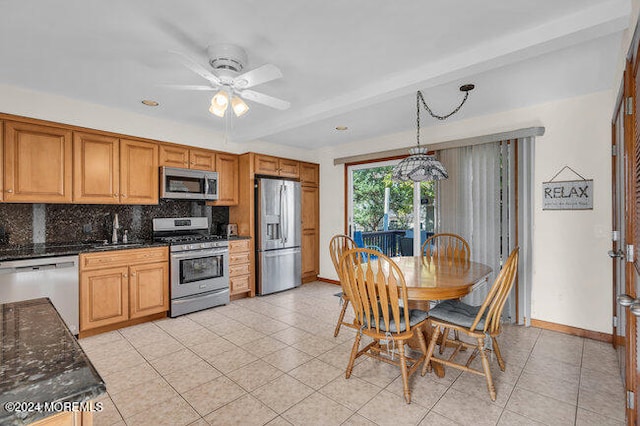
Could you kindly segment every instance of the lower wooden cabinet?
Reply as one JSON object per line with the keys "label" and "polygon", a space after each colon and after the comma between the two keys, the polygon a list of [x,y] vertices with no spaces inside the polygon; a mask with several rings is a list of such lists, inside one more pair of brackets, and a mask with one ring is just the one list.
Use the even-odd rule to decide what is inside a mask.
{"label": "lower wooden cabinet", "polygon": [[80,259],[80,337],[129,325],[134,320],[138,322],[145,317],[152,319],[167,312],[169,307],[168,247],[155,247],[144,249],[134,249],[81,254]]}
{"label": "lower wooden cabinet", "polygon": [[253,290],[251,268],[251,239],[244,239],[242,240],[235,240],[229,241],[229,263],[230,293],[231,296],[245,294],[249,293],[252,297],[255,294]]}
{"label": "lower wooden cabinet", "polygon": [[81,412],[77,411],[65,411],[59,413],[53,414],[31,424],[33,426],[89,426],[93,425],[93,413],[89,411],[85,411]]}

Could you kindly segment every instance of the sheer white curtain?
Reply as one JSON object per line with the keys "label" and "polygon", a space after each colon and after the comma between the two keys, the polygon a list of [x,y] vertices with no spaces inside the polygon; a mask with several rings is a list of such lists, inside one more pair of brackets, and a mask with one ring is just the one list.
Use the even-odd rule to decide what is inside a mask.
{"label": "sheer white curtain", "polygon": [[502,264],[502,256],[507,256],[501,246],[509,235],[502,235],[507,228],[504,222],[509,220],[507,194],[509,167],[505,167],[509,162],[509,155],[502,155],[508,150],[506,142],[495,142],[485,144],[441,150],[438,157],[448,171],[449,179],[438,182],[438,215],[437,232],[448,232],[458,234],[468,241],[471,251],[471,260],[490,265],[494,271],[488,279],[488,285],[482,286],[464,298],[465,302],[474,305],[481,305]]}

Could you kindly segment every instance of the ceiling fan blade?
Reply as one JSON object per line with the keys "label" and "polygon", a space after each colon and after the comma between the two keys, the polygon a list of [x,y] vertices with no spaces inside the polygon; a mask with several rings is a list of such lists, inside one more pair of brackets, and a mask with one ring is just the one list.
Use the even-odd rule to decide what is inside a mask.
{"label": "ceiling fan blade", "polygon": [[274,108],[281,110],[287,110],[290,106],[290,102],[280,99],[261,93],[250,90],[245,90],[238,92],[242,98],[261,104]]}
{"label": "ceiling fan blade", "polygon": [[283,75],[279,68],[272,64],[267,64],[235,77],[234,80],[234,88],[241,89],[249,88],[263,83],[283,77]]}
{"label": "ceiling fan blade", "polygon": [[222,84],[220,79],[214,74],[201,65],[196,61],[192,58],[182,52],[171,50],[170,53],[174,54],[180,57],[182,64],[194,72],[207,80],[214,85],[219,86]]}
{"label": "ceiling fan blade", "polygon": [[170,84],[166,84],[161,87],[163,87],[172,89],[183,90],[208,91],[214,91],[219,90],[216,88],[211,86],[197,85],[184,85]]}

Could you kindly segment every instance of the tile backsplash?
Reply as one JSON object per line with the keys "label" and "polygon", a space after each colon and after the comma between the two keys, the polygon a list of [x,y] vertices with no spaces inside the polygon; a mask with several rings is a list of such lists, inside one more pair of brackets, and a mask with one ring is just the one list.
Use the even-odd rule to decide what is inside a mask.
{"label": "tile backsplash", "polygon": [[152,236],[152,219],[158,217],[208,217],[212,233],[217,233],[222,225],[228,224],[229,218],[228,207],[216,207],[206,206],[204,202],[173,200],[160,200],[159,205],[92,205],[62,204],[0,204],[0,245],[18,245],[47,242],[47,243],[98,240],[110,239],[111,235],[113,215],[118,212],[120,227],[120,239],[124,230],[128,229],[129,240],[149,240]]}

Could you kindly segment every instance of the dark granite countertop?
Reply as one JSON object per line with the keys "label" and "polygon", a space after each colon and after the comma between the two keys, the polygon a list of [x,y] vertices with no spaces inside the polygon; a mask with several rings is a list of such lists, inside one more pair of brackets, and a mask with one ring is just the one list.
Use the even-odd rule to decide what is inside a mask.
{"label": "dark granite countertop", "polygon": [[56,413],[36,411],[23,413],[6,412],[4,408],[5,402],[75,402],[79,403],[94,399],[106,391],[105,384],[47,297],[0,305],[0,417],[0,425],[20,425],[27,424]]}
{"label": "dark granite countertop", "polygon": [[126,244],[113,245],[109,244],[104,245],[100,242],[80,242],[54,243],[8,246],[0,247],[0,262],[5,261],[27,259],[48,257],[70,255],[75,255],[82,253],[129,249],[146,248],[160,246],[166,246],[166,243],[147,241],[137,241]]}

